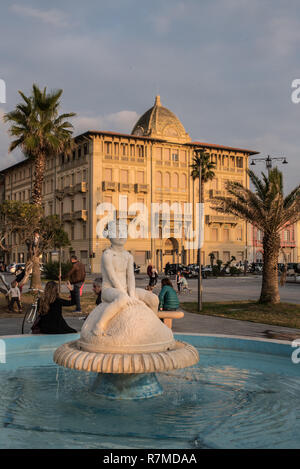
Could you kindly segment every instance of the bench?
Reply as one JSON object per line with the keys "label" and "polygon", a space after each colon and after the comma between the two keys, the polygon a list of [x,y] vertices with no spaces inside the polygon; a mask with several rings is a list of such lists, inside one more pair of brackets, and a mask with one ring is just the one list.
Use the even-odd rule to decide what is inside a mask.
{"label": "bench", "polygon": [[172,320],[175,319],[179,319],[184,317],[184,313],[181,311],[160,311],[158,312],[158,316],[161,320],[162,318],[165,325],[172,329]]}

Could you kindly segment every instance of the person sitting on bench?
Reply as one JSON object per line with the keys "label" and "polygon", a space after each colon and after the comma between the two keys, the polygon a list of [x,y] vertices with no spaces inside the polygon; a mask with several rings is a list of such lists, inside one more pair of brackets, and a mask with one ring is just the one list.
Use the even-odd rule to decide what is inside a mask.
{"label": "person sitting on bench", "polygon": [[169,311],[173,311],[177,310],[179,306],[179,302],[177,294],[173,287],[171,280],[168,278],[163,278],[161,282],[162,289],[161,290],[159,294],[159,310]]}

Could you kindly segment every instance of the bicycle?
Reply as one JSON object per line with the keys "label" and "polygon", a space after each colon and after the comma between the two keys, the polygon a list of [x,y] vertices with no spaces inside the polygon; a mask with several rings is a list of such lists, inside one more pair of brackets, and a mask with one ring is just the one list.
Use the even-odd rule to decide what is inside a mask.
{"label": "bicycle", "polygon": [[182,286],[180,291],[181,292],[177,293],[181,295],[182,293],[183,295],[190,294],[192,293],[192,289],[186,286]]}
{"label": "bicycle", "polygon": [[40,294],[44,291],[43,290],[35,289],[30,290],[33,292],[34,296],[34,300],[29,310],[26,311],[23,319],[22,326],[22,334],[30,334],[31,332],[31,328],[35,321],[38,315],[38,302],[40,298]]}

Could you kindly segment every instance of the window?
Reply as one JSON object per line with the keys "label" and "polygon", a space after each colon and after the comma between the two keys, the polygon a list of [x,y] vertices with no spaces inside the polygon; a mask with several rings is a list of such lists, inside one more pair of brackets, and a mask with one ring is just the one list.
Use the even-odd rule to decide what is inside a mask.
{"label": "window", "polygon": [[162,159],[162,149],[163,148],[160,147],[156,148],[156,152],[157,160],[161,161]]}
{"label": "window", "polygon": [[104,174],[105,180],[106,181],[111,182],[112,180],[112,168],[105,168]]}
{"label": "window", "polygon": [[140,184],[144,184],[144,171],[137,171],[137,183]]}
{"label": "window", "polygon": [[178,152],[173,152],[172,155],[172,160],[173,162],[177,162],[179,161],[179,157]]}
{"label": "window", "polygon": [[76,153],[75,149],[72,153],[73,162],[76,158]]}
{"label": "window", "polygon": [[238,241],[242,241],[243,235],[243,231],[241,227],[237,228],[237,239]]}
{"label": "window", "polygon": [[73,223],[71,226],[71,240],[74,240],[74,235],[75,231]]}
{"label": "window", "polygon": [[159,170],[157,173],[156,171],[156,177],[155,177],[157,189],[158,187],[159,189],[162,188],[162,174]]}
{"label": "window", "polygon": [[119,154],[119,145],[118,143],[114,143],[114,152],[115,156],[118,156]]}
{"label": "window", "polygon": [[87,171],[85,168],[83,171],[82,180],[85,181],[87,180]]}
{"label": "window", "polygon": [[135,156],[135,146],[136,145],[132,144],[130,146],[130,156],[133,157]]}
{"label": "window", "polygon": [[71,202],[71,212],[74,212],[74,199],[72,199]]}
{"label": "window", "polygon": [[236,160],[237,166],[237,168],[243,168],[243,157],[237,157],[237,162]]}
{"label": "window", "polygon": [[214,241],[218,241],[218,229],[216,228],[212,228],[211,231],[211,240]]}
{"label": "window", "polygon": [[187,178],[186,174],[182,174],[180,178],[181,183],[181,187],[182,189],[186,189],[187,187]]}
{"label": "window", "polygon": [[169,188],[170,186],[170,173],[166,172],[168,173],[165,173],[164,180],[164,187]]}
{"label": "window", "polygon": [[83,223],[82,226],[82,239],[85,240],[86,238],[86,230],[87,232],[86,227],[86,223]]}
{"label": "window", "polygon": [[128,183],[128,170],[121,169],[120,172],[120,179],[121,183],[126,183],[124,184]]}
{"label": "window", "polygon": [[230,233],[229,229],[225,228],[227,229],[224,229],[223,234],[223,238],[224,242],[228,242],[230,239]]}
{"label": "window", "polygon": [[170,149],[164,149],[164,158],[166,161],[170,161],[171,156],[171,152]]}
{"label": "window", "polygon": [[180,153],[180,159],[181,163],[186,163],[186,151],[181,150]]}
{"label": "window", "polygon": [[84,152],[84,156],[85,155],[88,153],[88,143],[85,143],[83,148]]}
{"label": "window", "polygon": [[71,178],[72,182],[72,186],[74,186],[75,182],[75,175],[76,174],[72,173]]}
{"label": "window", "polygon": [[173,188],[178,190],[179,184],[179,175],[176,173],[175,172],[172,176],[172,186]]}
{"label": "window", "polygon": [[137,145],[137,154],[139,158],[145,157],[144,156],[144,147],[141,145]]}
{"label": "window", "polygon": [[83,197],[82,202],[82,204],[83,210],[86,210],[86,197]]}
{"label": "window", "polygon": [[128,156],[128,145],[123,143],[121,146],[122,148],[122,156]]}

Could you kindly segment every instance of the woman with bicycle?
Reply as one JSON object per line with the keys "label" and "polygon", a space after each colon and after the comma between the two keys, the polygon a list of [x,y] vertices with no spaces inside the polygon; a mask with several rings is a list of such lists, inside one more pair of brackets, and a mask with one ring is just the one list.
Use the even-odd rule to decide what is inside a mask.
{"label": "woman with bicycle", "polygon": [[75,302],[74,298],[70,300],[66,300],[59,297],[58,286],[56,282],[51,281],[46,284],[44,292],[39,300],[38,307],[38,311],[39,315],[32,328],[32,334],[57,334],[76,333],[76,330],[68,326],[62,315],[62,307],[67,306],[73,306]]}

